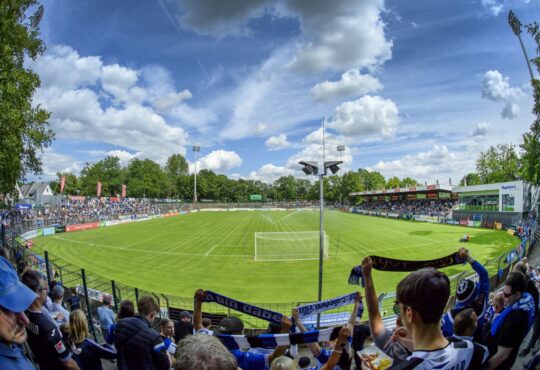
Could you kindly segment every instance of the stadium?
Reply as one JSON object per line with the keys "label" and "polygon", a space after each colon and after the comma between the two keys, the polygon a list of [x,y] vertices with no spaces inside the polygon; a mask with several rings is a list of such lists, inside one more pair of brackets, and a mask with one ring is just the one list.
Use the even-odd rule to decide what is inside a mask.
{"label": "stadium", "polygon": [[[0,369],[49,370],[375,370],[536,369],[540,363],[540,87],[540,30],[529,2],[508,4],[498,0],[464,4],[443,1],[435,8],[421,0],[408,4],[392,1],[245,1],[217,3],[207,0],[103,3],[86,1],[61,3],[45,0],[17,0],[0,3],[1,50],[0,77]],[[528,69],[514,61],[524,56]],[[498,35],[497,46],[485,35]]]}

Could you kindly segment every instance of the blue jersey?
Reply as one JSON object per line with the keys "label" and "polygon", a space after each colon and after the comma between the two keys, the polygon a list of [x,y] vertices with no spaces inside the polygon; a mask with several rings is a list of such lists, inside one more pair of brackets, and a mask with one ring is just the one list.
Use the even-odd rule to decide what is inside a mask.
{"label": "blue jersey", "polygon": [[35,370],[34,366],[30,362],[23,354],[21,348],[17,345],[9,345],[1,341],[0,342],[0,369],[21,370]]}
{"label": "blue jersey", "polygon": [[240,368],[244,370],[255,370],[268,369],[269,367],[268,359],[268,355],[255,354],[248,351],[245,352],[241,350],[232,350],[231,352],[235,357],[237,361]]}

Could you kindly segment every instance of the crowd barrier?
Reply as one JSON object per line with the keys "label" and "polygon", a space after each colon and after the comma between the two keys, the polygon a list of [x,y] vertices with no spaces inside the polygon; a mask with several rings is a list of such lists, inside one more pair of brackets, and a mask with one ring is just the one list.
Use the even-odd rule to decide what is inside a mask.
{"label": "crowd barrier", "polygon": [[[117,311],[121,301],[128,299],[134,301],[143,295],[153,295],[162,307],[161,316],[175,318],[182,310],[193,311],[193,297],[183,297],[146,291],[108,279],[71,264],[32,244],[30,240],[39,236],[65,232],[73,232],[90,228],[114,226],[123,223],[144,221],[166,216],[162,215],[157,216],[139,215],[137,217],[121,218],[117,220],[105,221],[96,221],[83,224],[67,225],[49,225],[43,224],[41,228],[29,230],[21,229],[10,237],[10,246],[15,260],[24,260],[33,268],[41,272],[49,283],[54,280],[67,288],[74,287],[82,299],[85,311],[90,321],[96,316],[96,311],[105,293],[112,296],[113,308]],[[526,255],[540,242],[540,229],[534,224],[531,228],[530,234],[527,230],[521,230],[522,238],[519,244],[509,252],[501,255],[485,263],[486,268],[490,274],[491,287],[495,288],[505,279],[513,264]],[[238,315],[229,309],[213,303],[205,303],[204,308],[204,316],[213,319],[216,324],[222,318],[228,315]],[[261,307],[288,315],[294,307],[311,302],[298,302],[283,303],[249,303]],[[346,322],[347,318],[346,312],[350,312],[351,307],[347,306],[333,311],[321,323],[328,325],[340,324],[336,320]],[[379,297],[381,312],[385,313],[386,319],[392,321],[392,293],[384,293]],[[267,327],[267,322],[250,316],[240,315],[247,328],[263,328]],[[450,277],[453,291],[457,282],[461,278],[474,276],[475,272],[461,273]],[[176,210],[168,213],[167,217],[176,216],[188,213]]]}

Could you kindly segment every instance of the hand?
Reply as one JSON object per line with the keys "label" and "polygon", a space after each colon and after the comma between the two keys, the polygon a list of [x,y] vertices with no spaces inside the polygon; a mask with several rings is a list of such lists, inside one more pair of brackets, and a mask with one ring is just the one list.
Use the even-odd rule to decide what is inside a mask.
{"label": "hand", "polygon": [[364,275],[365,276],[371,276],[371,274],[373,263],[372,259],[368,256],[363,259],[361,264],[362,268],[362,272]]}
{"label": "hand", "polygon": [[469,252],[468,250],[464,248],[460,248],[458,251],[459,257],[464,261],[466,261],[467,260],[469,256]]}
{"label": "hand", "polygon": [[357,303],[361,301],[363,297],[362,296],[360,292],[356,292],[355,301],[355,303]]}
{"label": "hand", "polygon": [[291,316],[295,323],[296,323],[300,322],[300,319],[298,310],[296,308],[292,309],[292,311]]}
{"label": "hand", "polygon": [[391,339],[393,341],[397,341],[398,339],[398,337],[406,337],[408,333],[407,329],[404,327],[397,327],[392,334]]}
{"label": "hand", "polygon": [[336,344],[336,346],[339,345],[344,345],[348,342],[348,338],[352,335],[352,332],[350,328],[346,326],[343,326],[340,330]]}
{"label": "hand", "polygon": [[57,312],[55,319],[57,321],[63,321],[65,317],[63,313],[59,312]]}
{"label": "hand", "polygon": [[292,326],[292,322],[291,321],[288,317],[284,316],[282,317],[281,326],[281,333],[288,333],[290,330]]}
{"label": "hand", "polygon": [[205,291],[202,289],[198,289],[195,293],[194,297],[196,302],[200,302],[201,303],[205,301]]}

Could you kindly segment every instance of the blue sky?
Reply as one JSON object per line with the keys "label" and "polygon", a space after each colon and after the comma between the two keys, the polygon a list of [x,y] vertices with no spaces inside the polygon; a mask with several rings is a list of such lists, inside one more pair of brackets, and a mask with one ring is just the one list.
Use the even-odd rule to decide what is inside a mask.
{"label": "blue sky", "polygon": [[[472,171],[479,152],[496,143],[518,143],[533,119],[529,76],[518,41],[506,23],[509,8],[525,23],[540,19],[540,0],[421,1],[343,0],[234,0],[77,1],[47,0],[41,30],[48,52],[29,65],[39,73],[43,82],[34,99],[53,113],[50,122],[56,133],[55,143],[43,153],[44,179],[54,178],[56,171],[80,172],[86,162],[95,162],[109,155],[117,155],[125,165],[132,158],[150,158],[162,164],[171,153],[183,153],[193,167],[192,145],[201,145],[199,167],[233,176],[270,182],[283,175],[302,177],[298,160],[321,160],[321,120],[326,117],[326,159],[343,159],[346,169],[368,168],[382,172],[386,176],[411,176],[423,182],[456,182],[466,173]],[[524,40],[531,57],[536,49],[526,34]],[[335,149],[340,143],[347,147],[341,155]]]}

